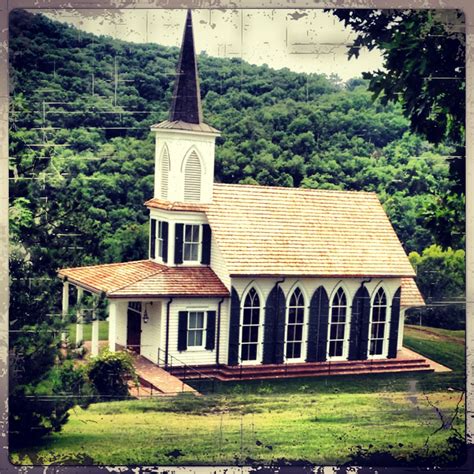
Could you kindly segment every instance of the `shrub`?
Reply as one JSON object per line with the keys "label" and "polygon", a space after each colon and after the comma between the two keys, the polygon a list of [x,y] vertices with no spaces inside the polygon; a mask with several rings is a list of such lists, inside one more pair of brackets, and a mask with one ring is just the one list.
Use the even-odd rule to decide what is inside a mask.
{"label": "shrub", "polygon": [[98,356],[93,358],[88,365],[87,370],[88,376],[91,383],[99,397],[105,399],[121,399],[129,396],[128,383],[131,380],[137,383],[137,376],[133,364],[133,359],[127,352],[112,352],[105,350]]}
{"label": "shrub", "polygon": [[421,321],[424,325],[450,329],[463,329],[465,325],[465,305],[463,301],[465,294],[465,254],[464,250],[443,249],[435,244],[423,250],[421,255],[416,252],[410,253],[409,258],[417,273],[416,281],[429,307],[409,310],[407,314],[407,323],[417,323]]}

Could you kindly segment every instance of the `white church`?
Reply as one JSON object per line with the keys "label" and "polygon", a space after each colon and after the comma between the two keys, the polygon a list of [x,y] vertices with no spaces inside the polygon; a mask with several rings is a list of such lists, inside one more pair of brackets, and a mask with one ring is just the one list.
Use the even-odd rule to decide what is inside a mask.
{"label": "white church", "polygon": [[[169,119],[151,127],[156,137],[154,197],[145,203],[150,213],[149,259],[145,260],[58,270],[63,282],[63,314],[68,312],[69,285],[75,286],[80,296],[84,291],[106,296],[109,313],[108,345],[111,351],[129,349],[178,376],[183,368],[191,367],[224,380],[271,377],[373,372],[427,370],[424,359],[407,357],[402,346],[404,315],[407,308],[425,305],[414,279],[415,273],[390,222],[375,193],[226,184],[214,183],[215,140],[221,133],[203,121],[191,15],[188,10]],[[98,352],[98,321],[93,321],[92,354]],[[78,338],[82,337],[81,313],[78,309]]]}

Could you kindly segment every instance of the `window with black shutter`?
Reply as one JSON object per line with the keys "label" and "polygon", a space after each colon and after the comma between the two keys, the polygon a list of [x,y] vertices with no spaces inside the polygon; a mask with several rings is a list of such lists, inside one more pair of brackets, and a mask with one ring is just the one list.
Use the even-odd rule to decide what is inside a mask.
{"label": "window with black shutter", "polygon": [[187,348],[187,337],[188,315],[188,311],[179,311],[178,316],[178,351],[185,351]]}
{"label": "window with black shutter", "polygon": [[162,222],[162,241],[163,239],[162,248],[162,259],[164,263],[167,263],[168,259],[168,242],[169,226],[168,222]]}
{"label": "window with black shutter", "polygon": [[205,350],[214,350],[215,346],[216,332],[216,311],[208,311],[207,314],[206,340]]}
{"label": "window with black shutter", "polygon": [[184,225],[181,223],[176,223],[175,226],[175,264],[179,264],[183,263],[183,229]]}
{"label": "window with black shutter", "polygon": [[156,255],[156,226],[157,222],[156,219],[151,219],[150,222],[150,257],[151,259],[155,259]]}
{"label": "window with black shutter", "polygon": [[211,227],[207,224],[202,225],[202,246],[201,263],[205,265],[210,265],[211,249]]}

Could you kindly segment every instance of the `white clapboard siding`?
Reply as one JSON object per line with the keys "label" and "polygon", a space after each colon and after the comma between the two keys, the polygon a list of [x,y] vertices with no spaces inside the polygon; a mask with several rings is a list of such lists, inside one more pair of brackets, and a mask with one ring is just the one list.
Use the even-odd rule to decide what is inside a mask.
{"label": "white clapboard siding", "polygon": [[194,150],[190,155],[187,161],[185,166],[184,187],[184,201],[200,201],[201,195],[201,176],[202,172],[201,165],[199,158],[196,152]]}
{"label": "white clapboard siding", "polygon": [[162,199],[167,200],[168,198],[168,190],[169,176],[170,160],[168,148],[166,145],[163,150],[160,166],[161,171],[161,175],[160,194]]}
{"label": "white clapboard siding", "polygon": [[[185,365],[211,365],[216,364],[216,354],[215,349],[211,350],[190,348],[184,351],[178,351],[177,347],[178,341],[178,329],[179,311],[216,311],[217,317],[218,303],[219,299],[190,299],[177,299],[173,300],[170,309],[169,344],[169,355],[175,358],[169,361],[174,366]],[[217,330],[217,319],[216,321],[216,332]]]}
{"label": "white clapboard siding", "polygon": [[158,301],[154,301],[153,304],[147,304],[147,312],[149,319],[147,323],[144,322],[142,317],[141,326],[141,342],[140,353],[142,356],[155,363],[158,363],[158,352],[160,341],[161,329],[163,325],[162,320],[162,304]]}

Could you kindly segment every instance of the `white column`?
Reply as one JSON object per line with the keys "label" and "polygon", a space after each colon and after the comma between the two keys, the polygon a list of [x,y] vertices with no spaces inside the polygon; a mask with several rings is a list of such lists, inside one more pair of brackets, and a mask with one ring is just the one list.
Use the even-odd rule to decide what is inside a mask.
{"label": "white column", "polygon": [[397,350],[401,349],[403,345],[404,328],[405,320],[405,314],[406,308],[401,308],[400,311],[399,329],[398,333]]}
{"label": "white column", "polygon": [[117,335],[117,303],[109,300],[109,306],[108,329],[108,344],[110,352],[115,352],[116,339]]}
{"label": "white column", "polygon": [[[69,309],[69,284],[67,281],[63,281],[62,300],[62,318],[63,322],[66,320]],[[61,341],[65,343],[67,339],[67,332],[63,331],[61,335]]]}
{"label": "white column", "polygon": [[82,311],[81,304],[80,304],[83,297],[83,289],[79,287],[77,287],[77,298],[76,321],[76,345],[83,342],[83,316]]}
{"label": "white column", "polygon": [[93,320],[92,323],[92,333],[91,354],[93,356],[97,356],[99,353],[99,321],[96,317],[96,311],[94,308],[92,315]]}

